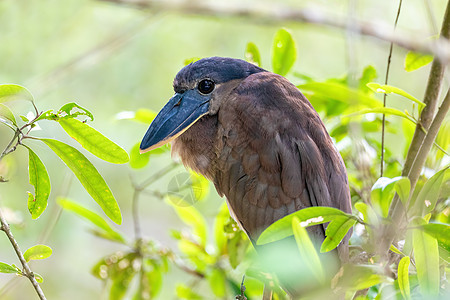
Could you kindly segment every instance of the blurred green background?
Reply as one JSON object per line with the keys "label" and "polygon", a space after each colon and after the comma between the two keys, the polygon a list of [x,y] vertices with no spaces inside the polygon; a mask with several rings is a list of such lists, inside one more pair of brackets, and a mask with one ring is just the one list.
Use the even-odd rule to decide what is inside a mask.
{"label": "blurred green background", "polygon": [[[247,42],[254,42],[260,49],[264,68],[271,69],[271,47],[273,36],[280,27],[288,27],[297,42],[298,57],[294,70],[320,80],[347,75],[359,77],[365,65],[373,65],[379,72],[378,82],[383,83],[389,44],[372,38],[346,34],[339,30],[292,22],[269,24],[243,18],[222,18],[215,16],[186,16],[182,13],[154,12],[100,1],[80,0],[0,0],[0,83],[13,83],[25,86],[33,93],[39,110],[57,109],[65,103],[74,101],[90,110],[96,116],[91,125],[127,150],[140,140],[147,129],[147,125],[114,118],[117,113],[145,108],[158,111],[172,95],[172,79],[187,59],[194,57],[223,56],[243,58]],[[102,282],[90,274],[91,268],[102,256],[120,249],[117,245],[97,238],[89,232],[85,222],[64,211],[59,218],[55,197],[66,196],[102,213],[69,170],[46,146],[36,141],[27,141],[47,165],[52,184],[52,192],[47,210],[38,220],[31,220],[27,210],[27,190],[33,190],[28,182],[27,153],[23,148],[6,157],[0,165],[0,172],[11,181],[0,186],[0,205],[14,222],[12,229],[21,247],[25,249],[41,241],[53,248],[53,254],[49,259],[32,263],[32,268],[46,278],[42,286],[49,299],[102,299]],[[393,25],[398,3],[394,1],[327,1],[323,0],[299,1],[256,1],[208,1],[221,6],[241,6],[256,7],[274,5],[296,8],[312,8],[344,18],[350,14],[359,19]],[[170,155],[157,156],[151,160],[149,167],[139,171],[131,171],[127,165],[112,165],[87,154],[109,184],[120,205],[124,220],[121,230],[132,237],[131,204],[132,190],[130,176],[139,181],[169,163]],[[436,35],[436,25],[444,14],[445,0],[414,0],[405,2],[398,27],[419,37]],[[175,241],[169,237],[169,229],[184,226],[169,206],[148,196],[142,196],[140,210],[143,234],[168,246],[175,246]],[[390,84],[401,88],[421,99],[424,92],[429,66],[412,73],[405,72],[403,66],[406,50],[395,47],[391,65]],[[0,274],[0,299],[31,299],[36,297],[29,282],[23,278],[10,282],[12,277],[7,274]],[[195,205],[212,222],[222,201],[212,189],[207,200]],[[76,146],[59,127],[44,121],[39,124],[43,130],[35,135],[60,139]],[[183,282],[185,274],[174,269],[164,283],[161,299],[173,298],[173,281]],[[19,264],[6,237],[0,234],[0,261]],[[24,115],[33,110],[29,103],[13,102],[12,109]],[[11,138],[11,130],[0,126],[0,148],[4,148]],[[388,141],[396,141],[399,152],[403,150],[402,134],[387,136]],[[389,97],[390,105],[401,108],[404,104],[395,97]],[[163,192],[169,182],[165,179],[156,184]],[[299,79],[290,74],[288,78],[298,84]]]}

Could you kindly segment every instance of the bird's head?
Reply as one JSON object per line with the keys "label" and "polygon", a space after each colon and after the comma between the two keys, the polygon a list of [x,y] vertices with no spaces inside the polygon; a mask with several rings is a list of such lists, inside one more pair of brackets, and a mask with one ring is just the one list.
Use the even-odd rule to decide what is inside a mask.
{"label": "bird's head", "polygon": [[217,113],[221,104],[233,87],[237,86],[239,82],[252,74],[265,71],[265,70],[245,61],[237,59],[217,57],[205,58],[190,64],[181,69],[174,79],[174,88],[175,94],[161,110],[151,124],[146,133],[140,145],[140,152],[143,153],[159,147],[175,139],[204,116],[207,115],[213,115]]}

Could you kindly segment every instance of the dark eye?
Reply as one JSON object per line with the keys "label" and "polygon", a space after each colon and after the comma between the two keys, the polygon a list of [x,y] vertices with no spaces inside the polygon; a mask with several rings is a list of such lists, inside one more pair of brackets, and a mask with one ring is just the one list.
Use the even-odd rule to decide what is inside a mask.
{"label": "dark eye", "polygon": [[200,81],[198,85],[198,89],[201,93],[206,94],[207,94],[211,93],[214,89],[215,85],[214,82],[208,79],[203,79],[205,80]]}

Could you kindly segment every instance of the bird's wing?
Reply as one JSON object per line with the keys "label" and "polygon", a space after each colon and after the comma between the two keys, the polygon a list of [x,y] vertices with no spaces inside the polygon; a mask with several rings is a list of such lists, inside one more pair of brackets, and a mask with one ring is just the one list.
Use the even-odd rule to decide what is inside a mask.
{"label": "bird's wing", "polygon": [[[262,231],[268,226],[277,220],[300,209],[312,206],[330,206],[349,211],[350,206],[346,172],[343,163],[318,115],[300,91],[283,77],[266,72],[252,75],[245,79],[221,107],[218,114],[219,122],[215,184],[219,193],[226,196],[231,211],[252,240],[256,241]],[[323,226],[315,226],[308,230],[321,241],[324,237]]]}

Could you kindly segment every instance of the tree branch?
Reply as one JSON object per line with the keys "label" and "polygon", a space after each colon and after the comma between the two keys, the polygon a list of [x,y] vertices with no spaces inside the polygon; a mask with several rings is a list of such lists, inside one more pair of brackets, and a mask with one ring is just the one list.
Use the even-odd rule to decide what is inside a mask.
{"label": "tree branch", "polygon": [[363,20],[355,21],[350,28],[347,19],[325,14],[315,9],[295,9],[290,7],[275,5],[247,6],[243,3],[238,6],[231,6],[226,4],[214,2],[194,1],[183,0],[179,1],[132,0],[97,0],[133,7],[139,9],[151,10],[153,12],[171,12],[196,16],[203,15],[219,17],[231,17],[244,18],[255,23],[272,24],[276,24],[289,22],[314,24],[353,32],[357,34],[369,36],[387,42],[391,42],[408,50],[425,53],[429,53],[434,55],[444,64],[450,63],[450,44],[446,39],[430,40],[425,37],[419,37],[415,34],[409,34],[403,31],[394,31],[391,27],[384,24],[362,21]]}
{"label": "tree branch", "polygon": [[[439,59],[435,58],[432,64],[424,97],[425,108],[421,112],[420,118],[415,130],[414,135],[409,148],[402,173],[403,177],[408,175],[420,148],[425,137],[425,134],[422,127],[427,131],[435,113],[439,98],[440,91],[446,66],[446,64],[442,63]],[[441,31],[441,39],[449,40],[450,36],[450,2],[449,0],[445,13]]]}
{"label": "tree branch", "polygon": [[22,265],[23,269],[23,273],[31,282],[36,292],[41,300],[46,300],[45,296],[36,279],[33,272],[31,270],[23,255],[17,242],[13,236],[11,231],[9,225],[3,215],[0,208],[0,221],[1,225],[0,229],[5,232],[17,255]]}

